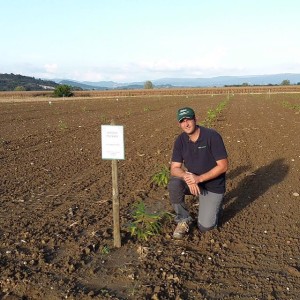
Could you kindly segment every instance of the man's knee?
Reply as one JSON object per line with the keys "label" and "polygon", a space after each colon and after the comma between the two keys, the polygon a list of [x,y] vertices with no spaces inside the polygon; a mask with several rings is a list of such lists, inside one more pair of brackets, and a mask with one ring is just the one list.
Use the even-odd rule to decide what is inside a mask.
{"label": "man's knee", "polygon": [[207,227],[202,225],[199,223],[198,224],[198,228],[201,233],[204,233],[213,229],[217,228],[217,224],[215,224],[212,226]]}
{"label": "man's knee", "polygon": [[176,204],[180,203],[183,201],[184,197],[185,183],[181,178],[177,177],[171,177],[168,184],[168,189],[171,203]]}
{"label": "man's knee", "polygon": [[181,178],[177,177],[170,177],[169,184],[168,182],[168,187],[169,191],[178,190],[178,189],[182,190],[183,185],[184,181]]}
{"label": "man's knee", "polygon": [[215,215],[212,215],[211,218],[207,218],[206,220],[202,220],[198,218],[198,227],[201,233],[202,231],[203,233],[214,229],[219,227],[220,219],[222,211],[222,208],[220,208]]}
{"label": "man's knee", "polygon": [[219,222],[220,213],[222,212],[222,208],[223,194],[219,194],[213,193],[207,191],[205,195],[202,195],[202,200],[200,197],[200,203],[198,217],[198,227],[201,232],[205,232],[213,229],[217,227]]}

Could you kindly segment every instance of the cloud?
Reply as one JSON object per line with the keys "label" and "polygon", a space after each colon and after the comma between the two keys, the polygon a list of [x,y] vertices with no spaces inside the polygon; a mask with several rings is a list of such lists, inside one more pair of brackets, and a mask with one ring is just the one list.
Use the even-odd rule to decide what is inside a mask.
{"label": "cloud", "polygon": [[27,76],[32,76],[37,78],[52,79],[68,79],[80,81],[113,81],[125,83],[150,80],[154,80],[162,78],[201,78],[228,75],[253,75],[277,73],[300,73],[300,59],[294,55],[296,52],[296,47],[288,51],[295,56],[288,56],[284,59],[278,59],[276,64],[266,61],[262,63],[259,61],[249,61],[248,57],[231,60],[236,57],[229,48],[217,47],[211,51],[205,51],[201,49],[196,49],[190,54],[184,54],[184,57],[172,57],[171,53],[169,57],[152,58],[145,57],[129,62],[124,62],[120,61],[112,63],[88,63],[84,64],[48,63],[35,64],[31,63],[18,63],[1,65],[1,72],[20,74]]}
{"label": "cloud", "polygon": [[50,73],[52,74],[56,73],[58,69],[58,65],[55,63],[51,63],[53,64],[46,64],[45,63],[44,68],[46,72],[46,73]]}
{"label": "cloud", "polygon": [[151,61],[147,60],[142,61],[133,64],[138,68],[145,69],[149,71],[160,72],[175,72],[177,71],[192,72],[200,70],[212,69],[220,67],[224,58],[226,54],[226,48],[218,48],[213,51],[211,51],[204,55],[201,52],[197,55],[194,54],[193,57],[173,60],[167,59],[160,59]]}

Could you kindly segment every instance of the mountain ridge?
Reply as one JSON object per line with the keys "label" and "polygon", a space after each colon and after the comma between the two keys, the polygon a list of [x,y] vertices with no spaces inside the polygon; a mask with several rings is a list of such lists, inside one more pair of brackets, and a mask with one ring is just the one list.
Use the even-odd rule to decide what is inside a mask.
{"label": "mountain ridge", "polygon": [[[155,88],[180,88],[203,87],[222,87],[226,86],[253,85],[281,85],[284,80],[288,80],[290,84],[295,84],[300,85],[300,74],[296,73],[278,73],[280,74],[258,75],[230,76],[219,76],[207,78],[165,78],[150,80],[153,84]],[[24,90],[53,90],[58,84],[67,84],[75,89],[77,88],[85,90],[99,90],[122,89],[143,89],[145,81],[122,83],[111,81],[98,81],[94,82],[90,81],[79,81],[68,79],[37,79],[33,77],[25,76],[17,74],[18,75],[12,74],[0,74],[0,91],[12,91],[21,88]]]}
{"label": "mountain ridge", "polygon": [[[300,84],[300,74],[294,73],[278,73],[280,74],[258,75],[230,76],[219,76],[207,78],[165,78],[150,80],[156,88],[165,87],[173,88],[180,87],[218,87],[234,85],[241,85],[245,84],[250,85],[279,85],[285,80],[289,80],[291,84]],[[86,81],[78,82],[80,81],[73,81],[75,85],[76,84],[84,84],[90,89],[102,89],[139,88],[143,88],[144,84],[144,81],[136,82],[121,83],[112,81],[100,81],[96,82]],[[58,83],[66,82],[62,81]],[[72,82],[72,80],[67,81]]]}

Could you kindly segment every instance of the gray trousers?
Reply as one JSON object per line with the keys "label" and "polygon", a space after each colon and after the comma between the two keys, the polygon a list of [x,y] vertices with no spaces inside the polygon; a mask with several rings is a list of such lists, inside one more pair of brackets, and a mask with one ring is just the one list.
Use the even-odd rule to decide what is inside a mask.
{"label": "gray trousers", "polygon": [[[213,193],[201,188],[201,192],[199,196],[199,202],[198,219],[197,223],[200,231],[203,232],[210,230],[214,228],[218,225],[218,219],[222,204],[224,194]],[[168,186],[169,194],[171,203],[176,213],[175,221],[176,223],[183,222],[191,222],[192,219],[187,209],[185,202],[185,195],[191,195],[190,191],[186,182],[182,179],[178,177],[171,177]]]}

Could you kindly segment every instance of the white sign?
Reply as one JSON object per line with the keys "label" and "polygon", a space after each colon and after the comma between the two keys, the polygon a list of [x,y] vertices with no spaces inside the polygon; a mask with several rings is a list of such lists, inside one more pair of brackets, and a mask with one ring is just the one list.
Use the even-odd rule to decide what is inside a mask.
{"label": "white sign", "polygon": [[124,133],[123,126],[115,125],[101,125],[101,132],[102,154],[102,159],[114,159],[123,160],[125,159],[124,140]]}

